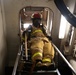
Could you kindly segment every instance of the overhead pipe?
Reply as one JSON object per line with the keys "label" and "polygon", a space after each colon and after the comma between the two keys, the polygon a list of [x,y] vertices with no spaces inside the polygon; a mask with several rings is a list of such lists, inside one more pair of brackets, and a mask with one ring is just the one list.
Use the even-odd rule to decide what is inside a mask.
{"label": "overhead pipe", "polygon": [[63,0],[54,0],[54,2],[61,13],[66,19],[69,23],[71,23],[72,26],[76,27],[76,18],[68,9],[65,4]]}

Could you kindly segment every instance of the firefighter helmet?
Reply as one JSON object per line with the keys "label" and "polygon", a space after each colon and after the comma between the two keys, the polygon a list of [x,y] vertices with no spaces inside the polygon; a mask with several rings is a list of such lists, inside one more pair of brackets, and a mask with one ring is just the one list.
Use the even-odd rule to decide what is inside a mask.
{"label": "firefighter helmet", "polygon": [[32,14],[31,18],[33,19],[36,18],[41,19],[42,18],[41,14],[36,12],[37,13]]}

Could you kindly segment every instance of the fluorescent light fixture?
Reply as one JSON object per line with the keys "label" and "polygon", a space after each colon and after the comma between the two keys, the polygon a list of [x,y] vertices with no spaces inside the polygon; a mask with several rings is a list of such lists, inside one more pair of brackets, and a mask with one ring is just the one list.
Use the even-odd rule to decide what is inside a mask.
{"label": "fluorescent light fixture", "polygon": [[67,22],[64,16],[62,15],[61,14],[61,19],[59,32],[59,39],[63,39],[65,35],[66,26],[66,22]]}
{"label": "fluorescent light fixture", "polygon": [[30,25],[32,24],[30,23],[24,23],[23,26],[26,30],[29,26]]}

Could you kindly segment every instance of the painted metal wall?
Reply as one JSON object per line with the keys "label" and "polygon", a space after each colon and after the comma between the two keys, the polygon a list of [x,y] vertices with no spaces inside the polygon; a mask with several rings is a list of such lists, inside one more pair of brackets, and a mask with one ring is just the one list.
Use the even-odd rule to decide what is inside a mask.
{"label": "painted metal wall", "polygon": [[4,71],[5,63],[6,51],[7,50],[6,43],[6,29],[4,24],[5,24],[4,18],[3,11],[2,1],[0,0],[0,75],[4,75]]}

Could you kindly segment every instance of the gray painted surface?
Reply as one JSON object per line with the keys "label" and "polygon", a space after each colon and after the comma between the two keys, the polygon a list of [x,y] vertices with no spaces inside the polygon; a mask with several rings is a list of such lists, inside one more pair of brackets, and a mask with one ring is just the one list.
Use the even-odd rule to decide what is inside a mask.
{"label": "gray painted surface", "polygon": [[5,27],[3,17],[3,12],[2,7],[1,0],[0,1],[0,75],[3,75],[4,73],[5,62],[6,52],[6,39],[5,34],[6,36],[5,31]]}

